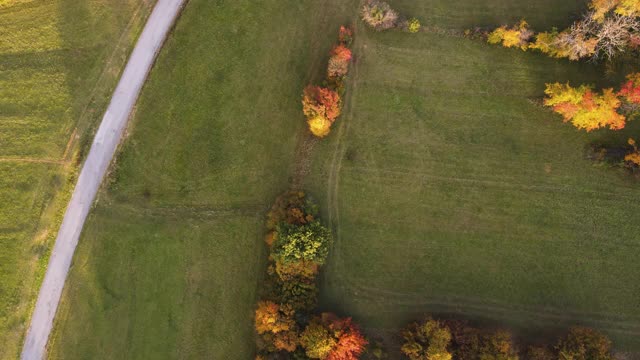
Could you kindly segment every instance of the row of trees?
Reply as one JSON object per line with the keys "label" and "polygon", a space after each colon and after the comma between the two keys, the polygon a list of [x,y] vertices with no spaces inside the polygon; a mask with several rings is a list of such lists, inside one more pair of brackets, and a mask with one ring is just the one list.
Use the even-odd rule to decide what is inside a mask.
{"label": "row of trees", "polygon": [[264,298],[258,304],[255,315],[255,328],[258,335],[258,359],[288,359],[292,358],[309,359],[350,360],[358,358],[365,348],[367,341],[350,318],[340,318],[331,313],[313,314],[317,300],[317,277],[319,270],[326,260],[332,240],[332,232],[320,222],[316,205],[300,191],[290,191],[278,197],[267,216],[267,225],[268,233],[265,240],[269,248],[269,263]]}
{"label": "row of trees", "polygon": [[561,337],[554,346],[544,345],[530,346],[522,351],[515,343],[511,334],[506,330],[486,331],[470,326],[464,322],[455,320],[441,321],[428,317],[424,321],[410,324],[402,333],[404,340],[401,350],[403,354],[411,360],[516,360],[523,358],[530,360],[611,360],[611,341],[604,335],[590,328],[580,327],[571,328],[568,333]]}
{"label": "row of trees", "polygon": [[489,33],[487,39],[490,44],[500,44],[506,47],[515,47],[525,50],[537,50],[556,58],[567,58],[571,60],[577,60],[587,58],[597,59],[604,58],[610,59],[631,49],[638,49],[640,45],[640,0],[592,0],[589,6],[590,11],[583,15],[581,19],[573,23],[569,28],[559,31],[555,28],[546,32],[535,33],[524,20],[514,26],[502,26]]}
{"label": "row of trees", "polygon": [[352,42],[352,32],[349,28],[342,26],[339,33],[339,40],[338,44],[334,46],[330,53],[327,70],[327,74],[325,86],[319,86],[309,85],[304,89],[302,102],[304,115],[306,116],[309,129],[313,135],[322,138],[329,134],[331,126],[341,114],[342,106],[342,97],[344,94],[344,82],[348,73],[350,63],[352,59],[352,53],[349,47]]}
{"label": "row of trees", "polygon": [[364,22],[372,28],[378,31],[382,31],[397,28],[411,33],[415,33],[419,32],[421,28],[421,24],[419,20],[415,18],[406,18],[400,15],[398,12],[391,8],[389,4],[383,1],[377,0],[365,0],[362,5],[361,10],[361,17]]}

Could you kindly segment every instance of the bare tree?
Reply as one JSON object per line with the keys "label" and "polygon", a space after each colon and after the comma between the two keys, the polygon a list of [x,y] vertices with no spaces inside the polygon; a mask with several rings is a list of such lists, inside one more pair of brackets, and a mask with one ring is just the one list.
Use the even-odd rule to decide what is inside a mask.
{"label": "bare tree", "polygon": [[628,46],[632,35],[640,30],[640,21],[635,17],[625,16],[614,14],[604,19],[600,25],[596,35],[598,42],[594,56],[595,59],[605,56],[610,59],[621,53],[623,53]]}

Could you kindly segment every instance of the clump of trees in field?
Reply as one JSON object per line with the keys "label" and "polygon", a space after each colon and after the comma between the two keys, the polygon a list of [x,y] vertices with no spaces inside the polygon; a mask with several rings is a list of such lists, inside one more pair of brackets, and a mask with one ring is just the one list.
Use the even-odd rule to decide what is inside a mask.
{"label": "clump of trees in field", "polygon": [[490,44],[500,44],[506,47],[517,47],[525,51],[529,49],[536,50],[556,58],[567,58],[571,60],[578,60],[588,58],[596,60],[603,58],[610,59],[629,50],[637,50],[640,46],[640,0],[592,0],[589,6],[590,10],[568,28],[561,31],[554,28],[550,31],[535,33],[523,19],[517,26],[502,26],[489,33],[487,39]]}
{"label": "clump of trees in field", "polygon": [[[628,118],[636,114],[640,108],[640,73],[634,73],[627,76],[627,80],[618,91],[608,88],[601,91],[594,91],[591,86],[583,85],[574,88],[569,84],[554,83],[546,85],[544,105],[552,108],[554,112],[560,114],[565,122],[569,122],[577,128],[589,131],[604,128],[619,130],[625,127]],[[589,157],[594,160],[601,161],[606,160],[614,164],[620,164],[635,173],[640,167],[640,154],[634,139],[629,139],[627,150],[621,150],[615,148],[599,145],[592,146],[589,150]]]}
{"label": "clump of trees in field", "polygon": [[573,327],[553,345],[536,345],[520,348],[515,342],[511,333],[505,330],[487,330],[474,327],[463,321],[455,320],[436,320],[428,316],[424,321],[412,323],[402,331],[403,342],[401,350],[404,355],[411,360],[518,360],[522,358],[530,360],[611,360],[611,341],[604,335],[592,329],[583,327]]}
{"label": "clump of trees in field", "polygon": [[310,132],[317,137],[321,138],[327,136],[330,132],[331,127],[341,113],[342,107],[342,97],[344,94],[344,82],[348,73],[349,65],[352,59],[352,53],[350,47],[353,35],[352,30],[343,26],[340,29],[338,42],[331,51],[327,69],[326,86],[321,86],[309,85],[304,89],[302,102],[303,112],[307,119],[307,122]]}
{"label": "clump of trees in field", "polygon": [[365,349],[367,341],[350,318],[341,318],[331,313],[314,314],[317,298],[317,277],[319,270],[326,260],[332,241],[331,231],[320,222],[317,205],[301,191],[289,191],[277,198],[267,216],[267,227],[268,233],[265,239],[269,249],[268,279],[263,300],[259,302],[255,314],[255,329],[258,336],[258,359],[306,358],[311,359],[346,360],[357,359]]}
{"label": "clump of trees in field", "polygon": [[590,131],[606,127],[613,130],[619,130],[625,127],[628,116],[637,112],[640,106],[640,73],[634,73],[627,76],[627,80],[617,92],[610,88],[604,89],[600,92],[595,92],[591,86],[583,85],[575,88],[568,84],[553,83],[547,85],[545,92],[547,96],[544,100],[544,105],[551,107],[554,111],[563,116],[565,122],[571,122],[576,128]]}
{"label": "clump of trees in field", "polygon": [[[640,73],[635,73],[627,76],[627,80],[618,91],[608,88],[601,91],[594,91],[591,86],[583,85],[576,87],[566,84],[554,83],[546,85],[544,105],[552,108],[554,112],[562,115],[564,121],[572,123],[576,128],[588,131],[604,128],[619,130],[624,128],[629,118],[637,114],[640,104]],[[587,150],[587,157],[595,161],[623,167],[629,170],[633,174],[640,173],[640,153],[634,139],[630,138],[626,147],[597,144],[590,145]]]}
{"label": "clump of trees in field", "polygon": [[386,2],[379,0],[365,0],[362,4],[360,13],[363,21],[372,28],[377,31],[382,31],[397,28],[410,33],[416,33],[421,30],[422,26],[420,22],[417,18],[412,18],[408,19],[403,17]]}
{"label": "clump of trees in field", "polygon": [[[621,54],[640,51],[640,0],[591,0],[588,12],[566,29],[559,31],[555,28],[546,32],[535,33],[524,20],[514,26],[502,26],[485,35],[490,44],[499,44],[505,47],[537,50],[556,58],[567,58],[571,60],[590,59],[594,60],[605,59],[609,60]],[[589,131],[606,128],[613,130],[619,130],[624,128],[628,120],[635,116],[640,108],[640,73],[633,73],[628,76],[626,81],[617,91],[609,87],[598,92],[588,85],[573,87],[569,84],[554,83],[546,84],[544,104],[563,117],[564,122],[569,122],[577,128]],[[588,150],[588,157],[595,160],[607,162],[625,167],[637,173],[640,164],[634,139],[630,139],[629,146],[625,148],[600,145],[592,145]],[[476,34],[468,31],[467,36]]]}

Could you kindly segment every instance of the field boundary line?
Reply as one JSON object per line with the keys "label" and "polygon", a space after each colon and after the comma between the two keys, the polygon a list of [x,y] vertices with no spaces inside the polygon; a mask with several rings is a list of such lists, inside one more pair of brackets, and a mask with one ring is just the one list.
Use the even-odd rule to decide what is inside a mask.
{"label": "field boundary line", "polygon": [[45,276],[41,286],[22,351],[21,358],[25,360],[39,360],[45,357],[47,343],[76,247],[84,224],[100,186],[119,144],[133,108],[159,51],[164,43],[186,0],[158,0],[131,54],[95,136],[86,160],[83,166],[57,236],[49,261]]}

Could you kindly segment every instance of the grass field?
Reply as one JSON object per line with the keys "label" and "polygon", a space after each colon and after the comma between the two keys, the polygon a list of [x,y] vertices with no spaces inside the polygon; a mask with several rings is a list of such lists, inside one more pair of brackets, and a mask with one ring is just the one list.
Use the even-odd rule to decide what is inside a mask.
{"label": "grass field", "polygon": [[164,48],[145,88],[117,163],[81,238],[49,347],[51,359],[161,359],[180,358],[251,359],[254,351],[252,321],[258,283],[264,271],[264,215],[274,198],[289,186],[295,150],[304,126],[300,105],[301,91],[308,81],[324,75],[321,71],[340,24],[350,19],[355,2],[277,1],[240,0],[225,2],[190,0]]}
{"label": "grass field", "polygon": [[[590,141],[611,136],[606,133],[581,134],[529,100],[540,99],[546,80],[598,82],[603,70],[592,65],[563,62],[454,37],[430,34],[374,33],[357,25],[355,58],[345,111],[327,140],[318,144],[306,185],[321,204],[338,237],[323,277],[322,306],[356,317],[370,335],[388,335],[423,312],[450,313],[539,335],[570,324],[585,323],[606,331],[627,349],[639,350],[640,319],[637,257],[640,228],[636,221],[638,184],[618,172],[596,167],[582,158],[582,148]],[[81,239],[49,346],[51,359],[133,359],[194,358],[249,359],[253,356],[252,314],[264,265],[263,227],[265,211],[277,194],[288,187],[295,174],[295,152],[304,132],[299,100],[303,86],[320,78],[339,24],[355,20],[357,1],[221,1],[191,0],[162,52],[139,103],[126,141]],[[580,4],[547,0],[533,3],[525,1],[404,0],[391,3],[402,12],[439,27],[453,29],[515,21],[524,15],[535,27],[564,26],[584,8]]]}
{"label": "grass field", "polygon": [[3,200],[0,210],[0,344],[0,359],[15,359],[19,353],[21,340],[25,333],[52,242],[69,194],[84,142],[88,139],[116,81],[124,60],[151,5],[149,0],[56,0],[52,1],[30,0],[1,0],[0,5],[0,196]]}
{"label": "grass field", "polygon": [[[609,334],[622,349],[640,351],[640,287],[637,278],[640,273],[640,224],[638,220],[640,184],[621,172],[595,166],[583,157],[583,148],[590,142],[616,137],[621,142],[640,128],[635,122],[626,131],[613,135],[609,131],[582,134],[530,100],[542,99],[545,81],[597,82],[604,70],[593,65],[553,60],[538,54],[498,48],[461,38],[430,34],[375,33],[360,26],[355,46],[356,66],[350,87],[350,100],[339,127],[317,151],[308,187],[320,200],[338,236],[327,267],[321,291],[323,307],[355,316],[373,336],[396,334],[400,327],[426,313],[458,316],[497,326],[511,327],[519,333],[542,338],[574,323],[593,326]],[[524,16],[541,29],[556,20],[561,26],[575,9],[560,2],[449,1],[406,1],[391,1],[399,10],[445,28],[491,23],[498,24]]]}

